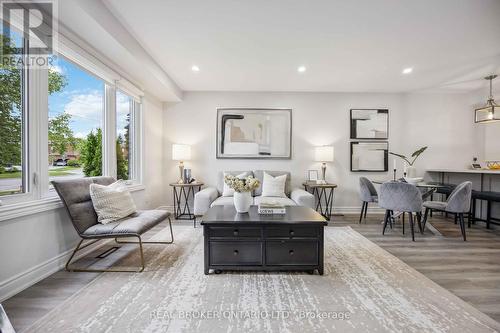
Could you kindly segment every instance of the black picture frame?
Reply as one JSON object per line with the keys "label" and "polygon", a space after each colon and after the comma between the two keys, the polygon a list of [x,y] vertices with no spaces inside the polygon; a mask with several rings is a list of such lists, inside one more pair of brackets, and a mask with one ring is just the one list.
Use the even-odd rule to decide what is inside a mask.
{"label": "black picture frame", "polygon": [[[389,109],[385,108],[358,108],[354,109],[350,109],[350,139],[361,140],[388,140],[389,136]],[[360,119],[353,119],[353,111],[375,111],[382,114],[387,114],[386,125],[386,136],[384,137],[358,137],[356,131],[357,133],[357,123]]]}
{"label": "black picture frame", "polygon": [[[389,142],[387,141],[352,141],[354,142],[350,142],[350,168],[351,172],[388,172]],[[354,149],[355,145],[359,145],[360,144],[370,145],[372,144],[385,145],[383,157],[384,158],[383,165],[383,169],[358,169],[360,168],[354,169],[353,163],[354,151]]]}

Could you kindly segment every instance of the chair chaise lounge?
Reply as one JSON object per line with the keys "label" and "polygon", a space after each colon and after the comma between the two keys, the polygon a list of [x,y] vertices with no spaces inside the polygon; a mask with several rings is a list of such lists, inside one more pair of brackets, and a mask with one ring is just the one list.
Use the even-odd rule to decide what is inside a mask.
{"label": "chair chaise lounge", "polygon": [[[138,211],[130,216],[120,220],[106,224],[98,223],[97,216],[91,200],[89,186],[93,183],[103,185],[109,185],[116,180],[111,177],[91,177],[76,179],[51,181],[61,199],[70,217],[74,227],[81,239],[66,264],[66,271],[83,272],[142,272],[145,267],[144,263],[143,244],[170,244],[174,241],[170,216],[170,213],[162,210],[146,210]],[[70,267],[71,261],[77,252],[103,239],[114,239],[118,243],[130,243],[139,244],[141,260],[141,267],[134,269],[98,269],[76,268]],[[166,242],[160,241],[143,241],[141,235],[166,219],[168,219],[171,237],[171,241]],[[128,238],[133,237],[139,240],[135,242],[131,241],[119,242],[118,238]],[[94,240],[82,246],[81,245],[86,240]]]}

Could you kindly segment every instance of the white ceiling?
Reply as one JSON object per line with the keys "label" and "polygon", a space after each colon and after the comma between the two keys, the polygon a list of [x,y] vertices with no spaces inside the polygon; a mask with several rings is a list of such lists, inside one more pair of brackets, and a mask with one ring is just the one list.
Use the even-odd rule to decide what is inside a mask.
{"label": "white ceiling", "polygon": [[[374,91],[395,92],[431,89],[442,85],[446,88],[459,90],[477,88],[478,78],[500,68],[500,0],[320,0],[313,1],[295,0],[254,0],[250,1],[218,0],[182,1],[160,0],[139,1],[135,0],[105,0],[105,4],[125,27],[179,86],[182,90],[261,91]],[[401,75],[402,68],[414,67],[411,75]],[[296,70],[299,65],[306,65],[307,71],[300,75]],[[194,74],[190,68],[195,64],[201,68],[200,72]]]}

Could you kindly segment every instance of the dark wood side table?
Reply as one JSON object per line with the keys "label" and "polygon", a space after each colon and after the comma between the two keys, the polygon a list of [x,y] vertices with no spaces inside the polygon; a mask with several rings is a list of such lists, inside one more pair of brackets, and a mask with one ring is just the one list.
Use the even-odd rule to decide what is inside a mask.
{"label": "dark wood side table", "polygon": [[193,220],[193,226],[196,227],[196,216],[191,211],[189,205],[189,201],[190,197],[194,197],[195,192],[200,191],[204,183],[198,182],[194,182],[192,183],[170,183],[169,185],[173,188],[174,204],[174,215],[175,219],[180,220]]}
{"label": "dark wood side table", "polygon": [[319,184],[311,182],[304,182],[303,184],[305,191],[311,191],[317,200],[316,209],[319,213],[329,221],[332,214],[333,201],[335,188],[337,188],[337,185],[332,183],[323,184]]}

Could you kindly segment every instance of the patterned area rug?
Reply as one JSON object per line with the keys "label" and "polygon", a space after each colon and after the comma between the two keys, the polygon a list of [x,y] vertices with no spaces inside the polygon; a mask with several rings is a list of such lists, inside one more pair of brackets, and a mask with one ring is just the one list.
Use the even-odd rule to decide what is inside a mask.
{"label": "patterned area rug", "polygon": [[[203,244],[202,229],[177,225],[174,229],[176,240],[174,245],[150,245],[145,248],[147,267],[145,272],[136,274],[118,273],[104,273],[61,305],[29,328],[29,332],[307,332],[315,331],[368,332],[493,332],[500,330],[500,324],[469,305],[348,227],[329,227],[325,229],[325,276],[302,273],[271,273],[255,272],[211,274],[207,276],[203,274]],[[138,262],[138,253],[134,251],[120,264],[133,265]],[[158,232],[153,238],[168,240],[168,229]]]}

